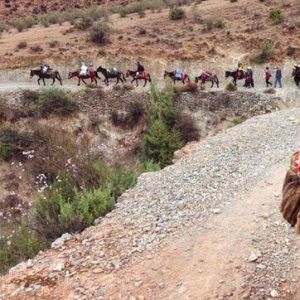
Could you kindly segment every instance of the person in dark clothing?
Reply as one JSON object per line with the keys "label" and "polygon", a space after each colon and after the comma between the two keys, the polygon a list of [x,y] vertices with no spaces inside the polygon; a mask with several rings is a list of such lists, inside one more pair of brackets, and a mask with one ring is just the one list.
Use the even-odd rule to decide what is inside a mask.
{"label": "person in dark clothing", "polygon": [[266,85],[267,87],[271,86],[272,88],[272,82],[271,84],[270,80],[272,76],[271,71],[270,73],[269,67],[266,67],[265,74]]}
{"label": "person in dark clothing", "polygon": [[282,72],[280,68],[278,67],[276,67],[275,82],[275,88],[277,87],[277,83],[281,89],[282,87]]}
{"label": "person in dark clothing", "polygon": [[139,62],[137,62],[137,68],[136,73],[137,75],[142,74],[145,70],[144,66]]}

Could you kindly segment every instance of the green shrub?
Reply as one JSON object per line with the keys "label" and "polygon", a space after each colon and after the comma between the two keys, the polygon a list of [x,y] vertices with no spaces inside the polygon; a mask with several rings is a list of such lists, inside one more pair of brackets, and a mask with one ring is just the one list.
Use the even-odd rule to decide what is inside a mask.
{"label": "green shrub", "polygon": [[120,167],[116,167],[116,168],[112,170],[112,173],[110,178],[106,185],[107,185],[111,192],[111,193],[115,200],[127,190],[131,188],[135,185],[137,181],[137,177],[135,173],[129,170]]}
{"label": "green shrub", "polygon": [[284,15],[282,11],[278,8],[275,8],[271,10],[269,14],[269,18],[273,21],[274,24],[278,24],[282,23],[284,19]]}
{"label": "green shrub", "polygon": [[43,245],[39,242],[37,238],[34,234],[27,230],[25,226],[22,226],[20,231],[15,235],[9,243],[4,240],[0,240],[0,274],[8,271],[8,269],[15,265],[19,262],[33,257],[41,250],[43,249]]}
{"label": "green shrub", "polygon": [[169,18],[172,20],[177,20],[185,18],[185,11],[181,8],[176,7],[178,6],[174,6],[170,8],[169,14]]}
{"label": "green shrub", "polygon": [[43,117],[47,117],[53,114],[53,115],[64,116],[68,116],[78,111],[78,106],[70,97],[66,92],[60,89],[54,88],[46,88],[48,89],[43,89],[40,93],[38,98],[35,104],[36,106],[35,108],[39,116]]}
{"label": "green shrub", "polygon": [[90,17],[83,15],[85,16],[83,16],[76,22],[74,26],[76,26],[74,27],[80,30],[85,30],[92,26],[93,22],[93,19]]}
{"label": "green shrub", "polygon": [[99,217],[103,216],[114,208],[114,198],[110,190],[105,188],[79,191],[74,187],[72,179],[65,177],[55,182],[50,190],[44,196],[39,198],[34,204],[34,222],[41,238],[45,238],[46,241],[52,241],[66,232],[76,232],[81,231],[85,228],[93,224],[94,220]]}
{"label": "green shrub", "polygon": [[144,154],[146,158],[151,159],[155,162],[159,163],[160,167],[164,167],[172,163],[172,159],[175,151],[182,147],[183,145],[180,138],[180,134],[174,129],[170,129],[167,125],[160,120],[156,120],[151,124],[144,137]]}
{"label": "green shrub", "polygon": [[111,29],[109,25],[107,23],[102,22],[95,24],[94,24],[91,29],[90,32],[91,41],[97,44],[104,44],[108,42],[109,40],[110,33]]}
{"label": "green shrub", "polygon": [[51,24],[60,24],[64,21],[61,14],[57,12],[49,12],[49,13],[41,15],[38,16],[38,20],[44,27],[48,27]]}
{"label": "green shrub", "polygon": [[161,170],[160,165],[152,160],[146,160],[144,161],[139,161],[138,169],[140,173],[149,172],[153,172]]}
{"label": "green shrub", "polygon": [[273,46],[272,42],[266,41],[268,42],[264,42],[262,45],[261,51],[255,56],[251,59],[256,63],[264,63],[270,60],[273,56]]}
{"label": "green shrub", "polygon": [[27,26],[23,19],[14,19],[11,21],[11,25],[15,28],[20,32],[22,32],[25,28],[26,30]]}
{"label": "green shrub", "polygon": [[237,90],[237,87],[234,83],[230,82],[226,85],[225,89],[226,91],[233,92]]}
{"label": "green shrub", "polygon": [[92,5],[84,12],[84,16],[93,20],[94,21],[95,21],[105,16],[106,16],[106,11],[98,6],[96,5]]}
{"label": "green shrub", "polygon": [[219,19],[215,21],[214,25],[217,29],[218,28],[222,29],[226,27],[226,24],[224,20],[220,19]]}

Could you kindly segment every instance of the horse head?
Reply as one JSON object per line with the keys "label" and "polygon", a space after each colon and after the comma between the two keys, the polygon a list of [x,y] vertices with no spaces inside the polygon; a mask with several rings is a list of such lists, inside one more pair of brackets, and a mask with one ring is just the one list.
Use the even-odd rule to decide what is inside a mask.
{"label": "horse head", "polygon": [[166,71],[164,71],[164,76],[163,74],[164,79],[168,76],[168,72]]}
{"label": "horse head", "polygon": [[230,71],[226,71],[225,74],[226,79],[227,78],[231,76],[231,72]]}
{"label": "horse head", "polygon": [[96,71],[99,72],[103,71],[105,69],[101,66],[99,66]]}
{"label": "horse head", "polygon": [[31,79],[34,75],[36,75],[35,71],[33,70],[30,71],[30,75]]}
{"label": "horse head", "polygon": [[196,75],[195,79],[195,83],[198,83],[200,75],[198,78]]}

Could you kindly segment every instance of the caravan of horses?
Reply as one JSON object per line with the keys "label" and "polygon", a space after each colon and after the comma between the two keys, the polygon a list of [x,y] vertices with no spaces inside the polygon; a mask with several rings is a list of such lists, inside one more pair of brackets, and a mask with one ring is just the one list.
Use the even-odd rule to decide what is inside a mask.
{"label": "caravan of horses", "polygon": [[[127,70],[125,74],[116,67],[110,68],[105,68],[100,66],[95,70],[91,67],[87,67],[83,62],[81,69],[74,70],[69,72],[68,79],[77,78],[78,80],[77,86],[81,86],[81,82],[87,85],[86,80],[91,79],[91,84],[95,83],[96,87],[98,83],[97,79],[102,80],[108,87],[110,79],[116,79],[116,86],[120,83],[124,84],[126,82],[126,78],[131,77],[131,84],[135,82],[137,87],[139,86],[139,80],[145,81],[143,87],[145,87],[149,81],[150,84],[152,80],[150,73],[146,72],[143,66],[138,62],[138,70]],[[237,85],[237,81],[241,80],[245,80],[244,87],[249,88],[254,88],[254,82],[252,69],[249,66],[247,72],[240,70],[240,64],[237,70],[225,72],[225,78],[232,78],[233,85]],[[39,86],[42,79],[44,86],[46,86],[45,79],[52,79],[52,86],[57,79],[62,86],[62,78],[57,70],[55,70],[48,68],[44,72],[44,65],[40,69],[30,70],[30,77],[38,76],[38,81]],[[211,82],[211,89],[215,86],[219,89],[220,82],[218,77],[215,73],[208,71],[201,71],[199,75],[195,77],[194,81],[196,84],[200,82],[202,88],[207,82]],[[164,71],[163,76],[164,79],[168,78],[171,79],[174,85],[180,81],[183,85],[191,82],[190,75],[179,69],[171,71]],[[291,74],[297,87],[300,87],[300,65],[295,64]]]}

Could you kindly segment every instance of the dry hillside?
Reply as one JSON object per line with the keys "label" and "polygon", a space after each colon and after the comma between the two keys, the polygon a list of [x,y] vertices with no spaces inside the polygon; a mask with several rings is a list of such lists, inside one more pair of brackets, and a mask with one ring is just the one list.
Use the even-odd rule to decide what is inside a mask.
{"label": "dry hillside", "polygon": [[[53,64],[76,64],[83,59],[90,61],[106,62],[123,66],[134,63],[138,57],[147,64],[160,65],[180,60],[193,62],[199,61],[206,66],[210,61],[222,62],[233,58],[242,59],[246,62],[262,51],[263,46],[266,42],[272,44],[272,54],[266,61],[274,62],[289,59],[294,61],[300,58],[300,29],[299,20],[300,4],[298,0],[280,1],[254,1],[242,0],[232,3],[226,0],[209,0],[202,2],[198,5],[191,5],[182,7],[186,12],[186,18],[174,21],[169,19],[169,9],[146,11],[142,18],[135,14],[129,14],[122,19],[117,13],[110,16],[110,20],[113,30],[110,34],[108,43],[98,46],[90,41],[89,30],[78,30],[68,23],[60,25],[51,25],[47,28],[37,25],[22,32],[16,32],[12,29],[2,34],[0,40],[1,44],[0,57],[1,68],[26,67],[46,61]],[[282,23],[276,25],[269,17],[270,11],[279,8],[284,16]],[[26,42],[25,46],[20,46],[20,42]]]}

